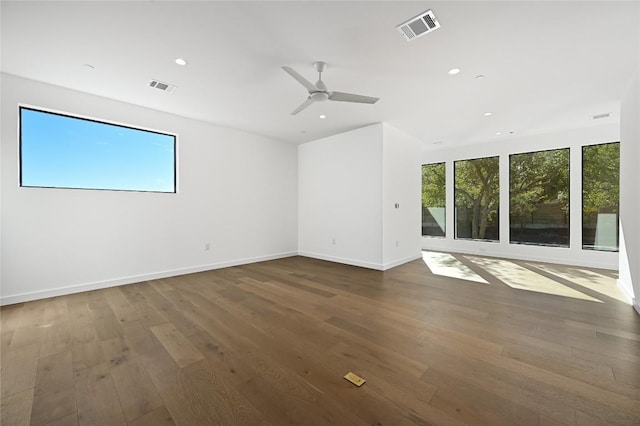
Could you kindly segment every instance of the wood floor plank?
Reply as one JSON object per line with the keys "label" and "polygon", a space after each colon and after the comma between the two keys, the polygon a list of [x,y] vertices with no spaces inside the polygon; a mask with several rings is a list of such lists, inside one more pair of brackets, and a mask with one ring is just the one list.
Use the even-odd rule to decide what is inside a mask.
{"label": "wood floor plank", "polygon": [[77,412],[74,387],[74,376],[72,364],[72,354],[70,349],[65,351],[39,358],[33,405],[31,416],[32,425],[44,425]]}
{"label": "wood floor plank", "polygon": [[77,401],[78,423],[81,426],[98,425],[111,426],[126,425],[126,421],[107,363],[103,363],[96,366],[88,368],[77,375],[75,383],[75,393]]}
{"label": "wood floor plank", "polygon": [[52,392],[39,391],[36,387],[31,415],[31,425],[36,426],[42,426],[69,416],[73,417],[77,411],[75,390],[73,384],[70,387],[58,389]]}
{"label": "wood floor plank", "polygon": [[31,412],[33,401],[33,397],[34,389],[30,388],[4,398],[0,402],[0,425],[5,426],[27,426],[31,424]]}
{"label": "wood floor plank", "polygon": [[38,361],[39,347],[39,343],[34,343],[26,346],[23,346],[4,354],[5,360],[0,371],[1,383],[1,387],[0,391],[2,399],[14,394],[34,387],[35,385]]}
{"label": "wood floor plank", "polygon": [[5,331],[3,328],[0,334],[0,368],[4,363],[5,358],[4,356],[9,350],[9,349],[15,330],[11,330]]}
{"label": "wood floor plank", "polygon": [[71,322],[69,329],[71,341],[71,344],[93,342],[98,341],[98,336],[94,325],[87,315],[87,316],[77,318]]}
{"label": "wood floor plank", "polygon": [[215,369],[218,376],[223,377],[226,382],[236,386],[252,379],[257,374],[254,368],[247,361],[230,350],[208,333],[202,332],[189,337],[190,342],[204,355],[211,367]]}
{"label": "wood floor plank", "polygon": [[[164,294],[158,291],[158,286],[156,281],[151,281],[147,287],[143,287],[142,291],[145,297],[162,315],[168,321],[184,336],[189,336],[199,331],[200,331],[193,322],[189,320],[179,308]],[[170,287],[167,291],[173,291]]]}
{"label": "wood floor plank", "polygon": [[486,364],[489,368],[494,367],[509,373],[504,379],[517,381],[519,386],[537,392],[547,392],[548,398],[562,403],[567,406],[592,412],[597,412],[615,419],[626,421],[636,418],[640,420],[640,404],[635,400],[571,378],[557,373],[504,357],[495,357],[480,353],[470,353],[471,357]]}
{"label": "wood floor plank", "polygon": [[47,327],[45,327],[42,333],[40,343],[40,357],[55,354],[69,349],[72,341],[71,336],[69,322],[66,318],[63,320],[57,320]]}
{"label": "wood floor plank", "polygon": [[361,341],[356,341],[350,344],[341,343],[330,349],[329,353],[337,353],[347,358],[356,358],[363,364],[371,368],[379,369],[383,373],[396,372],[410,377],[419,378],[428,369],[428,365],[424,362],[417,362],[404,356],[403,354],[392,351],[379,345],[374,345]]}
{"label": "wood floor plank", "polygon": [[46,325],[53,324],[69,320],[68,313],[68,309],[66,300],[62,297],[56,297],[49,299],[47,299],[47,303],[44,310],[43,316],[43,320]]}
{"label": "wood floor plank", "polygon": [[[616,274],[535,263],[457,255],[452,257],[490,284],[433,274],[422,259],[382,272],[300,257],[293,257],[103,289],[0,308],[2,424],[67,425],[216,425],[220,424],[391,425],[629,425],[640,424],[640,316],[617,298]],[[535,288],[538,279],[547,286],[562,286],[549,294],[508,287],[509,278],[494,268],[502,264],[532,281],[523,287]],[[356,387],[342,378],[349,370],[367,379],[363,387]],[[588,298],[571,298],[580,291]]]}
{"label": "wood floor plank", "polygon": [[72,364],[74,373],[78,373],[84,369],[103,363],[105,359],[100,343],[96,341],[84,343],[76,343],[71,346],[72,360]]}
{"label": "wood floor plank", "polygon": [[510,348],[503,351],[503,356],[515,359],[533,366],[537,366],[563,375],[625,396],[632,399],[640,400],[640,391],[637,387],[616,381],[613,374],[613,370],[605,369],[606,373],[598,374],[598,369],[589,370],[577,367],[570,357],[565,361],[559,360],[549,357],[541,356],[533,352],[528,352]]}
{"label": "wood floor plank", "polygon": [[204,359],[204,356],[189,342],[187,338],[183,335],[171,324],[167,324],[150,327],[150,329],[178,365],[182,368],[200,360]]}
{"label": "wood floor plank", "polygon": [[158,408],[162,407],[163,403],[152,382],[144,369],[142,364],[136,358],[130,362],[119,365],[111,368],[110,372],[126,419],[130,422],[149,413]]}
{"label": "wood floor plank", "polygon": [[[463,353],[439,345],[433,342],[425,342],[420,348],[426,358],[431,360],[433,366],[446,366],[446,372],[453,377],[484,389],[501,398],[530,409],[565,424],[573,424],[575,420],[575,409],[566,400],[561,402],[557,401],[563,396],[562,391],[554,387],[547,386],[539,382],[533,382],[526,377],[493,365],[472,358]],[[428,370],[421,379],[428,381]]]}
{"label": "wood floor plank", "polygon": [[135,353],[138,360],[143,366],[146,372],[158,390],[163,377],[166,373],[179,369],[178,365],[151,331],[147,329],[140,329],[137,333],[125,335],[125,340]]}
{"label": "wood floor plank", "polygon": [[438,390],[431,403],[431,404],[468,423],[484,424],[489,425],[509,424],[526,425],[538,425],[538,412],[513,402],[508,399],[500,397],[490,392],[483,391],[478,387],[465,380],[459,379],[447,373],[431,368],[424,375],[425,380],[438,386]]}
{"label": "wood floor plank", "polygon": [[521,343],[506,343],[501,356],[508,356],[522,354],[525,356],[539,357],[543,358],[542,363],[549,359],[550,363],[547,367],[545,362],[545,368],[558,370],[564,368],[557,364],[569,366],[570,368],[580,370],[599,377],[610,379],[615,379],[613,368],[609,365],[579,358],[573,355],[570,349],[568,351],[558,352],[554,350],[543,350],[539,347],[534,345]]}
{"label": "wood floor plank", "polygon": [[312,401],[296,399],[294,395],[286,393],[271,382],[261,376],[257,376],[237,388],[240,394],[249,400],[259,411],[262,417],[272,424],[289,425],[306,424],[310,425],[327,424],[340,424],[361,425],[365,423],[352,413],[346,412],[343,417],[336,417],[335,411],[329,410],[318,411],[323,408]]}
{"label": "wood floor plank", "polygon": [[202,360],[182,369],[176,369],[169,372],[160,378],[162,382],[159,386],[159,391],[171,416],[177,424],[193,425],[242,424],[266,424],[252,406],[233,389],[217,379],[216,371],[209,367],[207,360]]}
{"label": "wood floor plank", "polygon": [[58,390],[70,387],[74,380],[72,364],[72,354],[70,350],[65,351],[39,358],[37,370],[36,383],[36,391],[42,393],[52,393]]}
{"label": "wood floor plank", "polygon": [[78,424],[78,418],[77,413],[73,413],[69,415],[53,421],[49,423],[48,423],[44,426],[77,426]]}
{"label": "wood floor plank", "polygon": [[162,406],[162,407],[156,409],[128,423],[129,426],[171,426],[176,425],[166,407]]}
{"label": "wood floor plank", "polygon": [[25,326],[19,327],[14,331],[10,346],[10,349],[14,350],[22,347],[35,344],[39,348],[45,329],[41,326],[27,325],[29,326]]}
{"label": "wood floor plank", "polygon": [[24,310],[24,303],[19,303],[12,305],[8,305],[0,307],[0,327],[2,327],[3,331],[9,331],[14,330],[18,327],[21,322],[21,318]]}
{"label": "wood floor plank", "polygon": [[95,319],[93,323],[95,328],[98,339],[102,341],[117,338],[122,337],[123,333],[118,320],[109,308],[109,313],[104,315],[100,314],[100,318]]}
{"label": "wood floor plank", "polygon": [[36,327],[40,326],[45,325],[44,319],[44,315],[47,303],[50,301],[46,300],[39,300],[28,303],[23,304],[22,311],[20,318],[20,321],[17,327]]}
{"label": "wood floor plank", "polygon": [[131,349],[126,341],[123,337],[116,337],[100,342],[101,353],[103,354],[105,360],[113,367],[128,363],[135,356],[132,352]]}

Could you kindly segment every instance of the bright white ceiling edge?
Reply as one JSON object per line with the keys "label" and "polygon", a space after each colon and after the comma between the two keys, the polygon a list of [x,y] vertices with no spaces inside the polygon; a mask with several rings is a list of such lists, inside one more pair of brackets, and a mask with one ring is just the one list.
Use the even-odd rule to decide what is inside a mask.
{"label": "bright white ceiling edge", "polygon": [[[388,123],[420,139],[427,149],[465,145],[519,136],[618,122],[619,99],[638,64],[639,2],[483,2],[343,2],[323,1],[301,2],[23,2],[1,1],[2,72],[19,76],[294,143],[302,143],[378,122]],[[280,68],[290,66],[311,81],[316,81],[312,63],[319,60],[329,63],[322,79],[333,90],[378,96],[382,99],[373,106],[331,102],[313,105],[295,117],[289,113],[307,97],[306,91]],[[394,27],[428,8],[433,10],[442,27],[412,42],[406,42]],[[173,93],[163,93],[145,86],[152,77],[175,85]],[[593,121],[592,115],[609,112],[610,118]],[[452,77],[446,71],[458,66],[462,72]],[[174,64],[177,57],[188,60],[187,67]],[[599,31],[593,30],[595,15]]]}

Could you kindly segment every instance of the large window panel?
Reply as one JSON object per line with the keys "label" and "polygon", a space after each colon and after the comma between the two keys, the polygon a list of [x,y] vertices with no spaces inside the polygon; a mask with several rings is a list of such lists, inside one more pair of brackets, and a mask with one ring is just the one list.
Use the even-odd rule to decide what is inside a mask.
{"label": "large window panel", "polygon": [[446,209],[446,170],[445,163],[435,163],[422,165],[422,236],[445,237],[446,233],[445,221]]}
{"label": "large window panel", "polygon": [[509,202],[510,238],[510,243],[565,247],[569,247],[569,148],[510,155],[510,198]]}
{"label": "large window panel", "polygon": [[469,239],[495,241],[499,240],[499,156],[457,161],[454,164],[455,188],[455,239]]}
{"label": "large window panel", "polygon": [[20,106],[20,186],[29,187],[117,190],[176,193],[176,136],[168,134],[51,112]]}
{"label": "large window panel", "polygon": [[585,146],[582,149],[582,248],[590,250],[613,251],[618,251],[619,243],[619,192],[620,170],[620,151],[619,142]]}

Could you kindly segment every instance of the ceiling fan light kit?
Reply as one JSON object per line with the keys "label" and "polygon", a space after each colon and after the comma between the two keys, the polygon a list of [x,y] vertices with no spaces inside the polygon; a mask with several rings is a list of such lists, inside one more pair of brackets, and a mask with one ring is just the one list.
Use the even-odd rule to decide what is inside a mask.
{"label": "ceiling fan light kit", "polygon": [[295,115],[315,102],[334,101],[373,104],[377,102],[379,98],[342,92],[329,91],[322,79],[322,73],[327,67],[326,62],[314,62],[313,67],[318,73],[318,81],[314,84],[309,81],[291,67],[285,66],[281,68],[306,88],[309,94],[307,99],[290,114]]}

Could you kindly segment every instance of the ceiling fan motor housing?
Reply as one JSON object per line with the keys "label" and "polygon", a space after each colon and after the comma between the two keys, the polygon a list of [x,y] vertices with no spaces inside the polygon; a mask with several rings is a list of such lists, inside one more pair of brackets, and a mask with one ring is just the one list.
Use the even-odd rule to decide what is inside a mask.
{"label": "ceiling fan motor housing", "polygon": [[311,93],[309,97],[315,101],[316,102],[320,102],[328,100],[329,96],[330,95],[326,92],[322,92],[318,91],[319,92],[315,92]]}
{"label": "ceiling fan motor housing", "polygon": [[326,68],[327,63],[320,61],[316,61],[318,62],[314,62],[313,65],[314,68],[317,72],[322,73]]}
{"label": "ceiling fan motor housing", "polygon": [[319,75],[318,81],[314,84],[309,81],[293,69],[287,66],[281,68],[307,89],[309,95],[303,103],[290,114],[295,115],[313,103],[318,102],[323,102],[329,100],[334,101],[373,104],[377,102],[379,98],[342,92],[329,91],[322,79],[322,73],[326,68],[326,63],[322,62],[314,62],[313,66]]}

